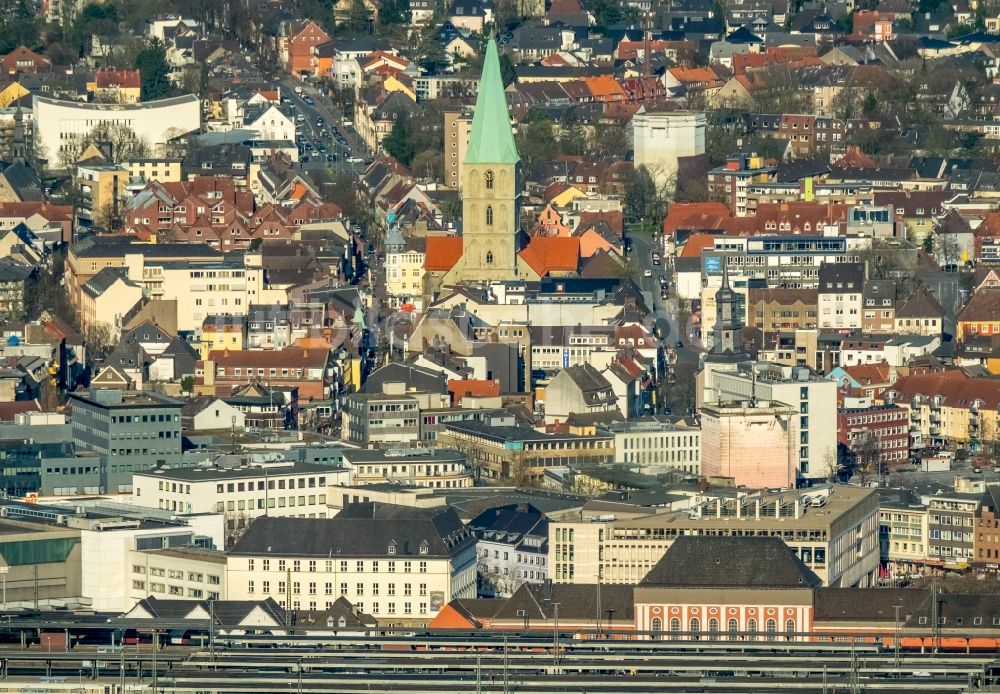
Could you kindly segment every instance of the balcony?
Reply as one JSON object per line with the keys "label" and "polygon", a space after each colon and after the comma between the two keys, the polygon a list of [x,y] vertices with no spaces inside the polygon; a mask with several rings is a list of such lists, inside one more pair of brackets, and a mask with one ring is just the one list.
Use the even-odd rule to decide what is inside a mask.
{"label": "balcony", "polygon": [[929,432],[931,436],[936,437],[940,435],[940,429],[937,425],[932,425]]}
{"label": "balcony", "polygon": [[940,415],[932,412],[930,415],[930,421],[932,425],[935,425],[940,424]]}

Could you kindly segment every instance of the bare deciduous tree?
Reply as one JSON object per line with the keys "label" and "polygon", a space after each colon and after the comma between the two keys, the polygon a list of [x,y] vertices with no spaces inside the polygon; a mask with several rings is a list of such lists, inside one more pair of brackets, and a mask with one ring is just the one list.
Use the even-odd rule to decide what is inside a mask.
{"label": "bare deciduous tree", "polygon": [[59,165],[64,170],[70,170],[74,168],[82,155],[89,145],[99,143],[106,143],[110,146],[112,163],[116,163],[130,159],[148,156],[150,152],[150,145],[146,140],[137,136],[134,130],[124,123],[108,121],[101,121],[85,134],[74,135],[60,143],[59,156]]}
{"label": "bare deciduous tree", "polygon": [[492,559],[485,554],[481,553],[477,563],[477,570],[480,588],[482,592],[490,594],[495,597],[502,598],[509,597],[515,593],[525,581],[519,574],[515,557],[516,553],[509,551],[507,560],[499,557]]}
{"label": "bare deciduous tree", "polygon": [[86,341],[88,350],[95,359],[98,359],[106,356],[115,341],[115,331],[112,325],[103,321],[97,321],[84,327],[83,331],[83,335]]}

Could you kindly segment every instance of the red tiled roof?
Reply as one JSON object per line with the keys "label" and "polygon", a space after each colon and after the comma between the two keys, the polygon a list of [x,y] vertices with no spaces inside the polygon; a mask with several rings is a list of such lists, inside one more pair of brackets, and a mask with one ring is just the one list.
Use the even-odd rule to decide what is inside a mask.
{"label": "red tiled roof", "polygon": [[761,53],[754,54],[750,53],[732,55],[732,62],[734,74],[741,75],[749,69],[758,69],[777,64],[786,64],[793,60],[798,60],[808,58],[815,58],[818,48],[814,46],[806,47],[789,47],[772,47]]}
{"label": "red tiled roof", "polygon": [[682,83],[688,82],[701,83],[713,83],[721,81],[720,78],[712,68],[707,67],[694,67],[688,68],[680,67],[670,68],[669,71],[673,77]]}
{"label": "red tiled roof", "polygon": [[12,422],[17,414],[29,412],[41,412],[41,408],[37,400],[28,400],[24,401],[20,401],[0,402],[0,421],[5,422]]}
{"label": "red tiled roof", "polygon": [[667,216],[663,223],[663,233],[668,235],[675,236],[678,230],[704,231],[709,230],[722,230],[726,219],[731,218],[731,211],[726,204],[719,202],[705,202],[703,203],[676,203],[670,206]]}
{"label": "red tiled roof", "polygon": [[892,371],[888,363],[882,362],[880,363],[864,364],[860,364],[844,367],[843,371],[848,374],[857,382],[862,385],[879,385],[891,383]]}
{"label": "red tiled roof", "polygon": [[490,380],[476,379],[453,379],[448,381],[448,389],[452,396],[453,404],[458,405],[464,397],[495,397],[500,395],[500,381],[495,379]]}
{"label": "red tiled roof", "polygon": [[519,257],[531,267],[539,276],[543,277],[552,272],[576,272],[579,264],[580,250],[580,242],[578,237],[547,237],[538,236],[532,237],[528,245],[519,253]]}
{"label": "red tiled roof", "polygon": [[[958,322],[966,322],[997,321],[1000,317],[1000,289],[983,288],[975,292],[972,298],[957,317]],[[997,388],[1000,389],[999,382]]]}
{"label": "red tiled roof", "polygon": [[623,98],[625,94],[624,90],[618,82],[610,75],[601,75],[585,79],[585,82],[588,88],[595,97],[599,99],[603,97],[616,97]]}
{"label": "red tiled roof", "polygon": [[679,257],[686,258],[699,258],[704,249],[713,248],[716,236],[708,233],[697,233],[691,235],[687,240],[681,252]]}
{"label": "red tiled roof", "polygon": [[944,405],[956,408],[968,408],[977,400],[982,401],[982,407],[992,409],[1000,408],[1000,389],[997,378],[980,377],[974,378],[969,376],[961,369],[952,369],[944,371],[937,371],[900,378],[892,388],[898,393],[897,402],[910,403],[917,394],[927,397],[940,396]]}
{"label": "red tiled roof", "polygon": [[877,168],[877,163],[867,155],[863,153],[859,147],[855,146],[850,146],[847,151],[834,165],[840,167],[864,169],[872,169]]}
{"label": "red tiled roof", "polygon": [[802,201],[793,201],[782,203],[759,203],[754,217],[732,217],[725,221],[725,234],[731,236],[753,236],[763,234],[813,234],[822,230],[823,225],[842,224],[846,219],[847,205],[839,203],[829,203]]}
{"label": "red tiled roof", "polygon": [[623,236],[623,211],[605,211],[601,212],[589,211],[581,211],[579,214],[579,223],[577,229],[584,229],[590,226],[596,225],[600,222],[605,222],[620,240]]}
{"label": "red tiled roof", "polygon": [[140,88],[141,84],[141,79],[139,70],[133,70],[125,69],[121,70],[103,69],[95,72],[95,85],[97,89],[118,88]]}
{"label": "red tiled roof", "polygon": [[272,367],[319,368],[325,365],[329,357],[329,350],[321,349],[306,349],[294,347],[290,347],[280,350],[214,350],[210,352],[209,359],[215,362],[216,366],[246,366],[267,368]]}
{"label": "red tiled roof", "polygon": [[463,255],[463,241],[461,237],[455,236],[428,236],[426,239],[424,269],[430,271],[449,271]]}
{"label": "red tiled roof", "polygon": [[28,217],[37,214],[50,221],[71,221],[73,217],[73,207],[69,205],[57,205],[41,202],[0,202],[0,217]]}

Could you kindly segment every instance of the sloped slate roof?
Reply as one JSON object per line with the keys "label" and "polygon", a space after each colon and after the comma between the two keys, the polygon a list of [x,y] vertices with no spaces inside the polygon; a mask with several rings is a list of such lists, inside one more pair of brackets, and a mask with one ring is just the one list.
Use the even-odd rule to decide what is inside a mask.
{"label": "sloped slate roof", "polygon": [[641,582],[643,586],[664,587],[736,588],[777,589],[817,587],[821,584],[821,579],[799,560],[779,538],[767,537],[684,536],[677,539]]}
{"label": "sloped slate roof", "polygon": [[[451,507],[426,509],[375,503],[348,504],[335,518],[278,518],[266,516],[257,518],[229,553],[236,555],[320,556],[327,558],[334,556],[398,557],[402,558],[447,557],[458,547],[474,543],[475,539],[464,527],[456,512]],[[389,554],[389,546],[395,547],[393,554]],[[421,553],[421,545],[426,546],[426,552]]]}

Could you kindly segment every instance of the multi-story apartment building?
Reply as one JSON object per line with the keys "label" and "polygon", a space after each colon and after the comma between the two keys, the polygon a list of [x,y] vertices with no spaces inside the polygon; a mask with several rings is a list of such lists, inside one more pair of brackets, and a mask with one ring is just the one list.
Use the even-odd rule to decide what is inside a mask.
{"label": "multi-story apartment building", "polygon": [[327,519],[276,518],[267,516],[257,518],[228,554],[227,571],[229,599],[275,599],[284,609],[327,609],[343,595],[360,611],[376,617],[381,624],[406,626],[426,625],[450,600],[476,597],[476,539],[451,507],[417,508],[376,503],[348,504],[337,516]]}
{"label": "multi-story apartment building", "polygon": [[345,449],[343,453],[344,464],[351,469],[354,485],[394,483],[410,486],[451,489],[472,487],[474,483],[472,472],[464,455],[455,451],[431,448],[388,448],[384,449]]}
{"label": "multi-story apartment building", "polygon": [[201,392],[222,397],[231,395],[235,389],[250,383],[259,382],[272,391],[297,389],[299,399],[303,401],[322,401],[330,398],[332,383],[332,358],[329,349],[289,347],[281,350],[226,350],[210,352],[209,358],[199,363],[195,370],[196,388]]}
{"label": "multi-story apartment building", "polygon": [[895,329],[896,307],[896,283],[890,280],[871,280],[864,283],[863,300],[862,331],[868,333],[893,333]]}
{"label": "multi-story apartment building", "polygon": [[820,577],[825,585],[835,587],[868,587],[876,581],[879,559],[878,526],[878,498],[872,490],[858,487],[837,486],[809,495],[793,491],[698,497],[697,504],[686,510],[616,519],[607,514],[595,517],[581,515],[579,520],[551,521],[549,525],[549,575],[559,583],[638,583],[659,560],[675,538],[688,535],[779,536],[804,563]]}
{"label": "multi-story apartment building", "polygon": [[785,235],[773,236],[779,230],[766,227],[757,232],[768,236],[752,236],[748,238],[738,238],[727,236],[717,238],[713,247],[702,252],[702,276],[721,275],[721,262],[727,263],[731,282],[741,279],[763,279],[770,286],[779,286],[797,288],[816,288],[819,284],[819,269],[825,263],[836,263],[855,258],[855,253],[848,249],[847,238],[836,236],[820,236],[806,232],[791,235],[789,230],[782,230]]}
{"label": "multi-story apartment building", "polygon": [[386,238],[385,273],[385,285],[388,300],[392,308],[398,308],[410,303],[416,311],[423,311],[422,297],[425,253],[423,239],[403,239],[398,227],[394,226],[389,231]]}
{"label": "multi-story apartment building", "polygon": [[[528,328],[531,343],[530,352],[530,361],[532,370],[557,371],[573,366],[609,362],[618,351],[614,343],[615,327],[600,325],[582,325],[568,326],[535,324]],[[601,351],[606,355],[602,360],[594,355]]]}
{"label": "multi-story apartment building", "polygon": [[975,513],[976,532],[974,540],[974,565],[978,568],[993,572],[1000,570],[1000,486],[992,485],[987,487],[978,504]]}
{"label": "multi-story apartment building", "polygon": [[130,185],[139,185],[143,186],[150,181],[158,181],[164,183],[182,181],[182,160],[178,158],[135,158],[122,162],[129,174]]}
{"label": "multi-story apartment building", "polygon": [[320,302],[297,301],[289,304],[251,304],[248,308],[246,318],[246,341],[248,349],[282,349],[292,345],[297,339],[307,337],[310,331],[319,328],[324,325],[326,306]]}
{"label": "multi-story apartment building", "polygon": [[807,367],[790,367],[773,364],[756,363],[727,370],[705,370],[701,376],[702,388],[699,392],[699,404],[706,402],[755,400],[782,403],[793,408],[797,413],[794,467],[800,480],[811,481],[826,479],[837,462],[836,420],[837,414],[837,387],[835,383],[817,376]]}
{"label": "multi-story apartment building", "polygon": [[969,567],[975,559],[976,511],[982,496],[980,493],[957,493],[925,496],[923,500],[927,505],[928,517],[928,541],[927,564],[954,569],[963,569]]}
{"label": "multi-story apartment building", "polygon": [[921,571],[927,560],[929,546],[928,523],[929,516],[927,506],[922,504],[914,505],[895,503],[882,503],[879,510],[881,558],[888,576],[902,577],[916,571]]}
{"label": "multi-story apartment building", "polygon": [[911,447],[940,446],[953,443],[979,453],[984,445],[1000,440],[1000,388],[996,387],[995,379],[969,376],[959,369],[906,376],[899,379],[884,396],[909,409],[910,418]]}
{"label": "multi-story apartment building", "polygon": [[759,328],[766,334],[785,330],[808,329],[817,327],[817,290],[807,288],[797,289],[774,287],[765,288],[749,288],[747,295],[747,312],[746,325]]}
{"label": "multi-story apartment building", "polygon": [[859,329],[862,325],[862,315],[865,268],[863,263],[824,263],[819,270],[819,284],[818,299],[820,328],[849,329]]}
{"label": "multi-story apartment building", "polygon": [[753,212],[748,212],[747,197],[747,189],[754,184],[771,182],[775,180],[778,166],[766,164],[760,156],[740,154],[728,158],[724,165],[708,170],[708,188],[712,199],[725,200],[734,215],[745,216]]}
{"label": "multi-story apartment building", "polygon": [[195,331],[201,328],[206,316],[245,316],[251,301],[255,300],[254,288],[260,286],[262,272],[261,268],[247,268],[243,257],[212,262],[159,261],[136,254],[129,256],[128,278],[144,287],[152,299],[177,300],[177,328],[182,331]]}
{"label": "multi-story apartment building", "polygon": [[548,577],[548,518],[531,504],[512,504],[486,510],[467,524],[477,538],[478,574],[478,590],[480,595],[495,597],[509,597],[522,585],[543,583]]}
{"label": "multi-story apartment building", "polygon": [[870,474],[881,474],[890,472],[908,461],[910,455],[909,412],[904,408],[890,404],[861,408],[842,409],[838,414],[838,441],[852,455],[860,458],[859,463],[873,467]]}
{"label": "multi-story apartment building", "polygon": [[107,231],[114,231],[113,225],[119,224],[124,212],[123,198],[129,177],[128,172],[123,166],[103,163],[77,166],[73,185],[80,196],[81,202],[78,211],[78,218],[85,224],[96,224],[103,227],[112,225]]}
{"label": "multi-story apartment building", "polygon": [[450,406],[450,395],[438,393],[407,393],[404,384],[386,383],[381,393],[356,393],[347,398],[344,413],[344,428],[347,440],[354,445],[367,446],[375,444],[406,444],[420,440],[421,428],[421,410],[443,408]]}
{"label": "multi-story apartment building", "polygon": [[103,493],[127,493],[132,491],[133,473],[175,466],[181,461],[181,401],[152,392],[103,389],[82,393],[71,393],[73,438],[78,448],[94,452],[100,456],[100,465],[93,468],[98,472],[99,487]]}
{"label": "multi-story apartment building", "polygon": [[783,181],[753,182],[746,187],[745,194],[746,214],[753,215],[760,206],[802,201],[829,203],[845,205],[857,205],[871,202],[874,188],[869,184],[817,182],[810,177],[799,181]]}
{"label": "multi-story apartment building", "polygon": [[684,422],[675,423],[649,418],[640,420],[615,422],[601,428],[601,432],[611,434],[614,438],[615,462],[633,465],[654,470],[659,468],[680,470],[692,474],[700,473],[701,449],[701,430]]}

